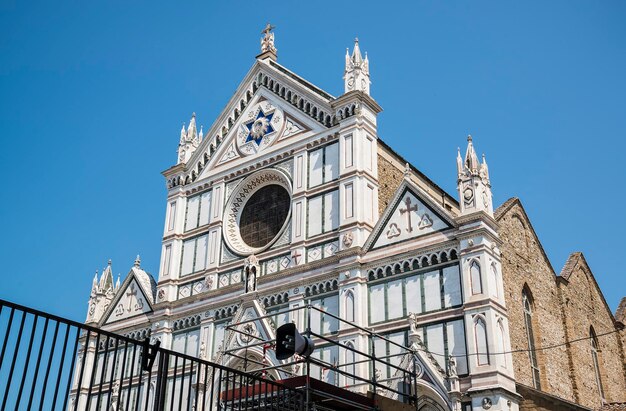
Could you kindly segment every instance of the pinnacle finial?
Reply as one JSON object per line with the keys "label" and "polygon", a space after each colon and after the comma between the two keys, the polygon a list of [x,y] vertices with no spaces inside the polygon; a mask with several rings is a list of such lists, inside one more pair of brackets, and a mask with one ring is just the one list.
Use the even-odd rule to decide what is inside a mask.
{"label": "pinnacle finial", "polygon": [[354,64],[360,64],[362,61],[362,57],[359,45],[358,36],[355,40],[354,49],[352,55],[352,60]]}
{"label": "pinnacle finial", "polygon": [[275,27],[276,26],[272,26],[271,23],[268,22],[266,25],[266,27],[262,30],[261,34],[266,34],[266,35],[272,31]]}
{"label": "pinnacle finial", "polygon": [[140,255],[138,254],[135,260],[134,265],[135,267],[139,268],[141,263]]}
{"label": "pinnacle finial", "polygon": [[275,27],[268,22],[266,26],[262,31],[263,36],[261,39],[261,53],[269,52],[273,54],[275,59],[277,51],[274,44],[274,34],[272,31]]}
{"label": "pinnacle finial", "polygon": [[348,48],[346,52],[344,76],[345,85],[344,83],[346,93],[354,90],[365,92],[368,96],[370,93],[369,62],[366,52],[364,59],[361,53],[358,36],[354,40],[354,46],[351,55]]}
{"label": "pinnacle finial", "polygon": [[472,136],[468,135],[467,139],[468,143],[464,161],[467,169],[472,173],[477,173],[479,168],[479,162],[472,140]]}
{"label": "pinnacle finial", "polygon": [[112,265],[112,261],[110,258],[108,261],[108,266],[111,266]]}

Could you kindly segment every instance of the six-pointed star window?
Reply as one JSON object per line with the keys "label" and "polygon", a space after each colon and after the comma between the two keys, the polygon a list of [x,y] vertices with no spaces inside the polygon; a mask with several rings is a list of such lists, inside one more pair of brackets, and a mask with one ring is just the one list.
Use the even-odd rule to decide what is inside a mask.
{"label": "six-pointed star window", "polygon": [[247,143],[253,141],[259,146],[264,136],[272,133],[275,131],[271,123],[274,113],[266,114],[264,113],[263,109],[259,109],[259,112],[254,120],[250,121],[244,124],[248,130],[248,135],[245,141]]}

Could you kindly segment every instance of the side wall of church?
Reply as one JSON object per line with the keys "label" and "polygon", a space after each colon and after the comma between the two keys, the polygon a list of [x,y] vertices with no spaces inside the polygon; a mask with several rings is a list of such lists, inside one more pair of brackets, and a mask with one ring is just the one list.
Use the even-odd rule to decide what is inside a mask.
{"label": "side wall of church", "polygon": [[[526,286],[532,299],[532,323],[535,347],[558,345],[566,341],[589,337],[592,325],[597,336],[616,329],[611,313],[607,310],[599,290],[581,257],[582,266],[577,267],[567,281],[556,276],[545,256],[529,222],[520,204],[516,203],[501,215],[497,216],[500,227],[499,236],[503,240],[502,251],[503,281],[510,324],[511,350],[527,350],[529,346],[525,324],[522,292]],[[592,408],[598,408],[602,402],[596,381],[590,339],[579,342],[542,351],[537,351],[537,360],[540,372],[540,389],[544,392]],[[608,402],[626,402],[626,378],[624,364],[624,349],[618,333],[598,337],[600,370],[605,398]],[[531,361],[528,352],[518,352],[513,355],[516,382],[533,387]]]}
{"label": "side wall of church", "polygon": [[[569,341],[590,336],[591,326],[597,336],[599,365],[602,385],[606,401],[611,402],[626,402],[626,383],[624,374],[623,353],[619,335],[615,333],[602,335],[614,331],[615,327],[612,316],[607,310],[604,302],[593,279],[586,266],[578,266],[569,278],[569,282],[559,281],[559,286],[565,323]],[[601,397],[595,377],[595,368],[592,355],[591,340],[584,340],[579,342],[571,344],[569,348],[572,364],[571,370],[576,386],[577,402],[593,409],[601,404]]]}
{"label": "side wall of church", "polygon": [[[511,350],[527,350],[529,346],[525,325],[522,295],[523,290],[526,285],[532,297],[533,319],[532,323],[534,335],[535,347],[559,344],[566,340],[557,287],[553,271],[544,256],[521,207],[517,204],[499,218],[500,229],[499,234],[503,242],[502,249],[503,282],[510,326]],[[568,371],[570,366],[565,346],[546,351],[537,351],[537,357],[540,373],[540,383],[542,391],[575,402],[574,387]],[[513,359],[516,382],[533,387],[532,369],[528,352],[513,352]]]}
{"label": "side wall of church", "polygon": [[546,395],[528,387],[517,385],[518,394],[522,395],[524,399],[520,405],[520,411],[578,411],[585,409],[573,403],[567,403],[559,400],[558,398]]}

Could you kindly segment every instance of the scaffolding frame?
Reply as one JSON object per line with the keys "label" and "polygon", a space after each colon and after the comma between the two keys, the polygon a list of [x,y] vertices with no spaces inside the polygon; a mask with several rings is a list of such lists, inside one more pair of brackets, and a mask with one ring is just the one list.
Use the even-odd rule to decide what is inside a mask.
{"label": "scaffolding frame", "polygon": [[[296,378],[299,374],[305,377],[305,393],[307,407],[311,401],[311,394],[316,392],[311,383],[311,365],[319,366],[324,370],[330,370],[354,382],[341,387],[349,391],[363,394],[362,389],[366,388],[375,403],[377,395],[393,398],[395,394],[400,402],[412,404],[418,409],[419,388],[416,358],[416,350],[397,343],[371,329],[360,326],[322,309],[308,303],[300,307],[285,308],[274,313],[239,321],[226,326],[226,330],[249,338],[250,343],[223,350],[222,362],[228,356],[244,360],[244,372],[248,361],[260,367],[253,370],[264,374],[273,369]],[[276,339],[263,339],[258,335],[249,333],[243,330],[245,324],[258,322],[266,319],[273,322],[271,317],[287,314],[293,323],[295,318],[303,318],[298,315],[303,309],[306,326],[303,334],[312,339],[317,345],[321,342],[336,346],[338,351],[337,359],[334,364],[311,356],[306,358],[296,355],[275,365],[265,364],[265,360],[260,362],[239,354],[254,348],[271,346],[275,349]],[[352,329],[367,335],[370,352],[366,353],[355,348],[339,342],[338,337],[344,329]],[[324,336],[321,329],[319,334],[311,329],[311,314],[315,311],[338,321],[337,330]],[[397,354],[376,355],[376,339],[389,343],[401,351]],[[392,362],[399,357],[399,364],[407,355],[411,359],[412,369],[403,368]],[[354,355],[355,361],[340,362],[341,350],[351,351]],[[382,378],[376,374],[380,366],[393,370],[390,377]],[[359,375],[357,366],[365,363],[369,364],[368,370],[369,378]],[[302,374],[292,371],[299,364],[302,370]],[[400,385],[403,390],[394,388],[394,384]],[[341,324],[346,324],[347,328],[342,328]]]}

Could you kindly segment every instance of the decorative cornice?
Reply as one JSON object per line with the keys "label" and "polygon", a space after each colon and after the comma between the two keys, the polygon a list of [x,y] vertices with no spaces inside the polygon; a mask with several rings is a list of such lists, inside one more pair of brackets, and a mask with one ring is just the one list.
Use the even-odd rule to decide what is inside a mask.
{"label": "decorative cornice", "polygon": [[334,100],[331,105],[333,109],[337,110],[337,115],[342,119],[348,118],[339,113],[340,111],[345,112],[345,108],[349,108],[349,116],[354,115],[356,108],[353,103],[358,102],[362,102],[368,105],[372,111],[373,111],[377,114],[383,111],[382,107],[370,96],[364,92],[359,90],[355,90],[346,93]]}
{"label": "decorative cornice", "polygon": [[374,280],[391,276],[396,274],[400,274],[428,267],[436,267],[442,264],[453,262],[458,262],[458,252],[455,246],[439,252],[426,252],[416,256],[411,256],[403,260],[399,260],[385,265],[378,265],[381,263],[377,261],[377,265],[367,270],[367,279]]}

